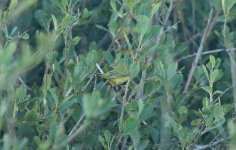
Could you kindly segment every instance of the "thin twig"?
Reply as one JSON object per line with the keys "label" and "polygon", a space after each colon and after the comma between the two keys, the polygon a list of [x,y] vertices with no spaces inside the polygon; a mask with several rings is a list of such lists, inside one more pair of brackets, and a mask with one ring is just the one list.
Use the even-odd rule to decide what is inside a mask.
{"label": "thin twig", "polygon": [[[215,50],[211,50],[204,52],[202,52],[202,55],[206,55],[220,52],[227,52],[226,49],[217,49]],[[197,53],[196,53],[182,57],[177,60],[177,62],[190,58],[191,58],[197,55]],[[236,51],[236,48],[232,48],[234,49],[227,50],[230,51]]]}
{"label": "thin twig", "polygon": [[[236,83],[236,66],[235,57],[236,55],[234,51],[229,51],[228,53],[230,60],[231,77],[233,88],[233,94],[234,102],[235,112],[236,110],[236,85],[235,87]],[[224,44],[225,48],[228,50],[230,46],[231,41],[232,43],[231,39],[228,39],[226,34],[227,32],[226,33],[227,25],[227,19],[228,17],[225,13],[224,20],[223,32]]]}
{"label": "thin twig", "polygon": [[126,145],[128,137],[125,137],[123,140],[121,150],[125,150],[126,149]]}
{"label": "thin twig", "polygon": [[69,143],[75,139],[79,134],[87,128],[88,124],[84,123],[83,123],[81,127],[80,125],[80,129],[79,127],[73,134],[70,134],[72,135],[68,137],[67,142]]}
{"label": "thin twig", "polygon": [[94,76],[91,76],[89,80],[86,84],[87,85],[83,86],[81,90],[82,92],[85,91],[85,90],[91,82]]}
{"label": "thin twig", "polygon": [[68,91],[67,89],[67,92],[65,93],[65,97],[67,97],[73,92],[73,88],[71,86]]}
{"label": "thin twig", "polygon": [[192,66],[189,74],[188,77],[187,81],[184,88],[184,92],[187,92],[188,89],[193,76],[195,70],[199,61],[200,60],[204,45],[209,34],[215,23],[216,17],[217,17],[217,13],[214,14],[214,10],[212,9],[211,9],[208,20],[207,24],[202,37],[201,42],[196,55],[194,62],[193,61]]}
{"label": "thin twig", "polygon": [[69,134],[70,137],[74,132],[75,134],[76,129],[77,129],[84,118],[85,116],[84,112],[78,121],[75,126],[74,126]]}
{"label": "thin twig", "polygon": [[21,77],[18,77],[18,79],[21,83],[22,84],[28,89],[26,90],[32,91],[32,89],[25,83]]}
{"label": "thin twig", "polygon": [[[121,134],[122,130],[123,121],[124,117],[124,113],[126,105],[127,97],[129,88],[130,80],[131,79],[129,79],[126,84],[126,87],[125,92],[123,98],[122,106],[121,111],[119,122],[119,134]],[[121,138],[121,136],[119,140],[120,142]]]}
{"label": "thin twig", "polygon": [[201,134],[205,129],[205,127],[202,123],[199,127],[199,131],[195,138],[194,138],[193,142],[189,147],[190,150],[193,150],[194,145],[195,145],[201,136],[203,134]]}
{"label": "thin twig", "polygon": [[194,146],[197,147],[193,149],[195,150],[203,150],[208,148],[212,148],[212,147],[217,145],[223,142],[224,140],[225,139],[222,139],[218,140],[214,142],[212,142],[206,145],[198,145]]}
{"label": "thin twig", "polygon": [[100,72],[100,73],[104,73],[99,64],[97,63],[96,62],[96,66]]}
{"label": "thin twig", "polygon": [[221,97],[227,92],[231,89],[232,89],[233,86],[231,86],[229,87],[222,92],[218,97],[214,99],[214,101],[215,103],[218,99],[219,101]]}

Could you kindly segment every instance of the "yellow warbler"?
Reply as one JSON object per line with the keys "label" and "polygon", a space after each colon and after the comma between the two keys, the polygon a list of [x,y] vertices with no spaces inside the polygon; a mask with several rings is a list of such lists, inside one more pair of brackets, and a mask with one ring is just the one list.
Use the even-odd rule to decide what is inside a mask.
{"label": "yellow warbler", "polygon": [[111,72],[105,73],[100,73],[99,76],[101,76],[101,77],[106,79],[114,86],[119,85],[127,81],[128,81],[129,77],[128,75],[122,74],[112,71]]}

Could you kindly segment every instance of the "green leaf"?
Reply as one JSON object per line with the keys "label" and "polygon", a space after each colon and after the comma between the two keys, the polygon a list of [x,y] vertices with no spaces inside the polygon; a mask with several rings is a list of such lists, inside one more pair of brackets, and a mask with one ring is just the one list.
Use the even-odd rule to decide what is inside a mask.
{"label": "green leaf", "polygon": [[77,36],[75,37],[71,40],[71,44],[74,46],[78,44],[81,39],[81,37]]}
{"label": "green leaf", "polygon": [[180,115],[184,115],[188,113],[188,109],[184,106],[180,106],[178,109],[178,111]]}
{"label": "green leaf", "polygon": [[58,111],[62,113],[63,112],[67,110],[79,100],[76,98],[72,98],[74,99],[67,99],[63,100],[59,106],[58,107]]}
{"label": "green leaf", "polygon": [[[108,32],[110,31],[101,25],[96,25],[97,28],[107,32]],[[109,52],[108,50],[107,52]]]}
{"label": "green leaf", "polygon": [[113,9],[114,12],[117,12],[116,5],[116,0],[110,0],[110,4],[112,9]]}
{"label": "green leaf", "polygon": [[140,68],[139,63],[136,63],[134,62],[130,65],[129,70],[131,78],[135,78],[139,73],[140,72]]}
{"label": "green leaf", "polygon": [[124,135],[125,134],[132,135],[139,127],[140,124],[140,120],[138,118],[134,117],[129,117],[128,119],[124,121],[123,128]]}
{"label": "green leaf", "polygon": [[170,91],[171,90],[178,92],[180,89],[183,82],[183,75],[180,73],[175,74],[170,80],[169,79],[168,86],[170,87]]}
{"label": "green leaf", "polygon": [[210,80],[209,75],[209,74],[205,65],[202,65],[202,68],[208,80]]}
{"label": "green leaf", "polygon": [[21,103],[28,100],[26,98],[27,94],[26,96],[27,92],[27,88],[24,86],[22,85],[16,89],[16,98],[18,99],[18,103]]}
{"label": "green leaf", "polygon": [[25,114],[24,119],[26,121],[37,121],[41,118],[39,118],[39,114],[35,111],[29,111]]}
{"label": "green leaf", "polygon": [[235,0],[222,0],[222,7],[223,11],[226,16],[230,13],[229,12],[236,2]]}
{"label": "green leaf", "polygon": [[209,56],[209,57],[211,65],[211,69],[213,70],[214,69],[216,64],[216,60],[214,56],[212,55]]}
{"label": "green leaf", "polygon": [[209,109],[210,107],[210,101],[208,97],[204,97],[202,101],[202,103],[203,107]]}
{"label": "green leaf", "polygon": [[219,67],[221,63],[221,59],[219,57],[218,59],[217,57],[216,62],[215,68],[219,68]]}
{"label": "green leaf", "polygon": [[209,94],[212,94],[213,90],[210,86],[203,86],[205,87],[200,87]]}
{"label": "green leaf", "polygon": [[113,67],[113,70],[119,73],[120,74],[127,74],[128,72],[128,68],[125,62],[123,60],[121,61],[116,65]]}
{"label": "green leaf", "polygon": [[70,27],[74,25],[75,22],[76,24],[77,18],[76,16],[69,15],[71,14],[66,14],[63,19],[62,22],[65,27]]}
{"label": "green leaf", "polygon": [[132,10],[135,5],[137,1],[138,0],[124,0],[125,3],[129,10]]}
{"label": "green leaf", "polygon": [[44,12],[46,11],[41,10],[37,10],[35,13],[35,17],[39,24],[43,27],[47,29],[48,27],[49,22],[50,18],[50,16],[49,15]]}
{"label": "green leaf", "polygon": [[86,8],[84,8],[82,14],[82,18],[85,19],[89,17],[92,13],[91,11],[90,11]]}
{"label": "green leaf", "polygon": [[153,16],[159,9],[161,5],[161,2],[158,1],[157,3],[153,3],[152,6],[152,11],[151,15]]}
{"label": "green leaf", "polygon": [[56,17],[52,14],[51,17],[52,15],[52,19],[54,27],[57,32],[58,28],[58,25]]}
{"label": "green leaf", "polygon": [[144,105],[143,101],[138,101],[138,106],[139,110],[138,108],[139,112],[139,116],[143,110],[144,106]]}
{"label": "green leaf", "polygon": [[105,117],[104,115],[110,111],[112,107],[116,106],[115,105],[115,101],[109,101],[102,98],[101,98],[99,93],[98,92],[94,92],[92,95],[88,94],[85,94],[83,97],[83,104],[82,104],[84,112],[86,117],[92,119],[99,118],[97,119],[101,118],[101,119]]}
{"label": "green leaf", "polygon": [[222,78],[223,74],[223,71],[220,69],[217,69],[213,70],[210,74],[210,80],[211,82],[215,82]]}
{"label": "green leaf", "polygon": [[80,59],[81,60],[77,62],[74,68],[74,76],[79,76],[80,78],[78,79],[81,79],[81,76],[86,73],[84,72],[87,68],[86,67],[86,62],[85,58],[81,57]]}
{"label": "green leaf", "polygon": [[142,36],[146,35],[145,34],[148,30],[150,24],[150,20],[147,16],[141,15],[139,17],[138,15],[137,22],[136,26],[135,31],[141,35]]}
{"label": "green leaf", "polygon": [[39,150],[45,150],[50,149],[51,144],[52,145],[51,141],[47,140],[42,142],[41,142],[39,146],[38,147]]}
{"label": "green leaf", "polygon": [[12,30],[10,34],[11,36],[16,32],[18,28],[15,26]]}
{"label": "green leaf", "polygon": [[159,130],[153,127],[152,126],[150,130],[151,134],[150,132],[152,141],[155,141],[153,142],[158,143],[160,136]]}
{"label": "green leaf", "polygon": [[141,113],[139,115],[140,120],[142,121],[146,120],[151,117],[153,112],[154,108],[153,104],[149,103],[145,103]]}
{"label": "green leaf", "polygon": [[133,116],[133,117],[137,118],[139,114],[140,111],[140,114],[142,110],[140,109],[144,109],[142,107],[142,102],[138,103],[140,102],[130,102],[132,103],[128,103],[126,109],[127,112],[129,116]]}
{"label": "green leaf", "polygon": [[112,135],[110,131],[109,130],[105,130],[104,135],[105,139],[108,144],[109,145],[112,139]]}
{"label": "green leaf", "polygon": [[3,138],[0,139],[2,139],[2,143],[1,148],[3,150],[23,150],[28,149],[27,145],[28,141],[27,138],[23,138],[20,140],[16,137],[17,136],[13,137],[7,134],[4,134]]}
{"label": "green leaf", "polygon": [[130,135],[131,138],[134,144],[135,149],[138,149],[138,146],[140,142],[140,137],[141,137],[139,132],[137,129],[133,131]]}
{"label": "green leaf", "polygon": [[170,60],[168,64],[168,66],[166,70],[167,79],[169,80],[174,76],[176,75],[176,71],[178,66],[178,64]]}
{"label": "green leaf", "polygon": [[166,73],[165,70],[164,65],[161,60],[158,60],[156,64],[155,73],[157,76],[164,78],[166,77]]}
{"label": "green leaf", "polygon": [[52,79],[52,74],[46,74],[43,79],[43,87],[42,85],[43,96],[46,97],[47,93],[47,91],[51,85]]}
{"label": "green leaf", "polygon": [[104,138],[100,135],[99,135],[98,139],[101,144],[102,144],[105,149],[106,149],[106,143]]}
{"label": "green leaf", "polygon": [[11,12],[17,5],[17,0],[11,0],[10,4],[8,10],[9,8],[9,12]]}
{"label": "green leaf", "polygon": [[138,150],[145,150],[147,148],[149,141],[147,140],[143,140],[145,141],[140,141],[139,145],[138,146]]}
{"label": "green leaf", "polygon": [[116,35],[116,32],[118,28],[118,25],[116,21],[112,20],[111,19],[108,25],[109,29],[109,30],[112,35],[113,39]]}
{"label": "green leaf", "polygon": [[192,121],[191,120],[191,125],[195,126],[199,126],[201,124],[202,120],[203,119],[196,119]]}
{"label": "green leaf", "polygon": [[133,11],[136,16],[143,15],[148,16],[146,17],[152,18],[152,16],[151,16],[153,12],[154,11],[155,11],[150,3],[151,2],[143,2],[139,4],[139,6],[138,4],[136,8],[135,6]]}
{"label": "green leaf", "polygon": [[0,50],[0,66],[3,66],[7,64],[12,60],[14,52],[16,51],[16,43],[13,43],[13,42],[9,44],[5,50],[1,49]]}
{"label": "green leaf", "polygon": [[86,57],[86,64],[89,65],[94,65],[95,67],[95,63],[97,59],[97,52],[94,50],[93,50],[89,52]]}
{"label": "green leaf", "polygon": [[22,39],[27,40],[29,39],[29,34],[25,32],[25,34],[24,32],[21,36]]}
{"label": "green leaf", "polygon": [[111,64],[114,62],[114,59],[112,55],[108,50],[105,54],[105,58],[108,63]]}
{"label": "green leaf", "polygon": [[224,116],[224,107],[222,106],[216,106],[213,108],[213,112],[214,118],[218,119],[216,120],[223,118]]}
{"label": "green leaf", "polygon": [[200,80],[204,74],[202,67],[198,66],[197,66],[194,73],[194,77],[198,83],[199,81],[200,83]]}

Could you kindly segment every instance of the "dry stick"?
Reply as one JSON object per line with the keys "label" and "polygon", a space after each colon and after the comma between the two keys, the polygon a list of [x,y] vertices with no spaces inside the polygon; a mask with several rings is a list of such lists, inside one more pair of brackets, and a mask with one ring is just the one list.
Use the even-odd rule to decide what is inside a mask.
{"label": "dry stick", "polygon": [[[222,135],[223,131],[222,129],[211,141],[211,142],[206,145],[195,145],[196,148],[193,150],[204,150],[208,148],[211,148],[212,150],[213,146],[218,145],[218,144],[223,142],[224,141],[226,140],[224,139],[220,139],[216,141],[215,141],[220,135],[221,133]],[[213,142],[214,141],[216,142]]]}
{"label": "dry stick", "polygon": [[28,89],[26,90],[32,91],[32,89],[25,83],[21,77],[18,77],[18,79],[21,83],[22,84]]}
{"label": "dry stick", "polygon": [[193,141],[193,142],[188,149],[193,150],[195,145],[201,136],[203,134],[201,134],[205,129],[204,125],[202,124],[199,126],[200,130]]}
{"label": "dry stick", "polygon": [[[185,19],[183,15],[183,12],[179,10],[178,9],[177,7],[177,12],[179,19],[180,19],[183,32],[184,36],[185,39],[189,39],[187,41],[189,42],[186,42],[188,46],[191,42],[193,46],[196,47],[197,47],[197,43],[192,39],[190,37],[190,32],[187,28],[189,27],[186,26],[186,22]],[[194,8],[193,9],[194,11]],[[194,18],[193,19],[194,21]],[[194,22],[193,23],[194,25]]]}
{"label": "dry stick", "polygon": [[126,149],[126,145],[128,137],[125,137],[122,143],[122,145],[121,150],[125,150]]}
{"label": "dry stick", "polygon": [[70,133],[69,134],[70,137],[74,132],[75,134],[75,132],[84,118],[85,116],[84,112],[76,124],[72,129]]}
{"label": "dry stick", "polygon": [[[85,114],[83,113],[79,120],[77,122],[75,126],[74,126],[69,134],[70,137],[76,130],[77,129],[84,118],[85,116]],[[91,76],[89,80],[84,87],[83,86],[81,92],[85,91],[85,90],[91,82],[94,76]]]}
{"label": "dry stick", "polygon": [[82,87],[81,91],[84,92],[85,90],[89,85],[94,77],[95,76],[91,76],[89,80],[86,84],[86,85]]}
{"label": "dry stick", "polygon": [[83,123],[80,127],[80,128],[75,131],[72,135],[68,137],[67,143],[69,143],[75,139],[79,134],[87,128],[88,124],[87,123]]}
{"label": "dry stick", "polygon": [[193,150],[204,150],[208,148],[212,148],[212,147],[217,145],[223,142],[224,140],[225,139],[220,139],[216,141],[208,144],[209,145],[196,145],[196,148]]}
{"label": "dry stick", "polygon": [[4,46],[3,41],[3,31],[2,33],[3,29],[3,23],[4,22],[0,21],[0,48],[3,48],[3,44]]}
{"label": "dry stick", "polygon": [[[231,48],[233,49],[230,49],[226,51],[225,49],[221,49],[211,50],[204,52],[202,52],[202,55],[212,54],[213,53],[223,52],[227,51],[225,52],[230,51],[236,51],[236,48]],[[187,59],[193,57],[197,55],[197,53],[196,53],[182,57],[177,60],[177,62]]]}
{"label": "dry stick", "polygon": [[233,89],[233,95],[234,99],[235,111],[236,109],[236,86],[235,88],[236,82],[236,64],[234,59],[235,55],[235,53],[233,52],[228,52],[229,58],[230,56],[231,71],[232,84],[233,86],[232,85]]}
{"label": "dry stick", "polygon": [[[89,126],[89,124],[85,119],[83,123],[78,129],[79,124],[81,123],[85,116],[85,114],[83,113],[79,120],[76,124],[74,128],[72,130],[74,131],[71,131],[67,140],[67,143],[70,143],[72,141],[81,133]],[[97,79],[95,75],[94,87],[93,90],[94,91],[96,90],[95,86],[96,86]],[[87,81],[90,82],[92,81]]]}
{"label": "dry stick", "polygon": [[[121,134],[122,130],[123,121],[125,108],[126,106],[128,92],[128,88],[130,83],[130,79],[129,79],[126,84],[125,95],[124,93],[123,99],[121,113],[119,123],[119,134]],[[118,143],[120,143],[121,137],[120,138]],[[123,145],[125,145],[124,142]]]}
{"label": "dry stick", "polygon": [[[235,110],[236,112],[236,86],[235,88],[236,82],[236,63],[234,58],[235,56],[235,52],[233,51],[227,51],[230,59],[231,71],[231,76],[233,91],[234,104]],[[228,50],[228,46],[229,48],[226,36],[226,27],[227,19],[226,17],[228,16],[225,16],[224,25],[223,34],[224,32],[223,36],[224,38],[224,42],[226,50]]]}
{"label": "dry stick", "polygon": [[120,132],[122,130],[122,126],[124,113],[125,108],[126,104],[126,101],[128,93],[128,89],[130,81],[130,79],[129,79],[126,84],[125,94],[124,94],[123,98],[122,107],[120,119],[119,130]]}
{"label": "dry stick", "polygon": [[208,36],[215,22],[216,16],[217,18],[217,12],[215,15],[213,14],[214,10],[212,9],[211,9],[208,20],[207,24],[202,37],[201,42],[196,55],[194,62],[193,61],[192,66],[189,74],[188,77],[187,81],[184,88],[184,92],[187,92],[188,89],[193,76],[195,70],[200,59],[203,49],[206,39]]}

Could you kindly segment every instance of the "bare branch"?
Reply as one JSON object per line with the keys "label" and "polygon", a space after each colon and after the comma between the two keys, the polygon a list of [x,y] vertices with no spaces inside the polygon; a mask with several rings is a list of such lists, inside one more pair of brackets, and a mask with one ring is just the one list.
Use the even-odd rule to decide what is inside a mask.
{"label": "bare branch", "polygon": [[194,72],[201,57],[204,45],[207,38],[209,34],[215,23],[216,18],[218,14],[217,11],[214,15],[214,11],[212,8],[209,15],[208,21],[203,34],[200,45],[197,52],[194,62],[193,61],[192,66],[189,74],[188,77],[187,81],[184,88],[184,92],[187,92],[188,89],[193,76]]}
{"label": "bare branch", "polygon": [[[235,51],[236,51],[236,48],[233,48],[228,50],[224,49],[221,49],[211,50],[204,52],[202,52],[202,55],[206,55],[220,52]],[[191,58],[197,55],[197,53],[196,53],[182,57],[177,60],[177,62],[190,58]]]}

